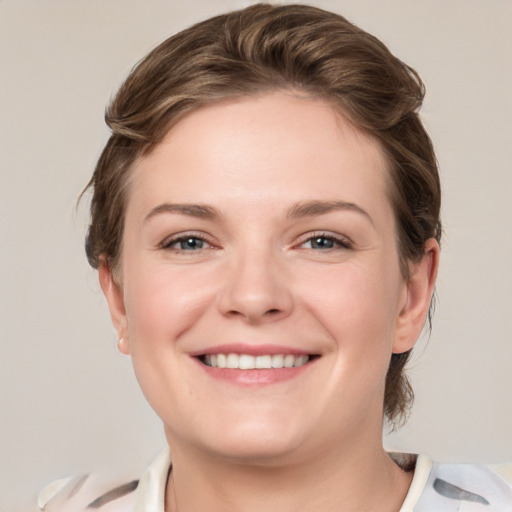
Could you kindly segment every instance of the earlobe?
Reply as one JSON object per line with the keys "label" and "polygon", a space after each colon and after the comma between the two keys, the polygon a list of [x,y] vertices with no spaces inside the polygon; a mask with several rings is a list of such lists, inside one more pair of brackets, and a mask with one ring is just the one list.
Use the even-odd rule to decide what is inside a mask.
{"label": "earlobe", "polygon": [[398,316],[394,342],[393,347],[393,353],[401,353],[412,349],[420,335],[424,325],[434,291],[437,275],[439,263],[439,244],[433,237],[426,242],[423,256],[419,261],[410,265],[410,276],[406,286],[406,297],[405,302]]}
{"label": "earlobe", "polygon": [[123,354],[126,355],[130,355],[130,350],[129,346],[127,342],[128,341],[123,338],[119,338],[117,343],[118,351]]}
{"label": "earlobe", "polygon": [[102,258],[98,269],[100,285],[107,301],[113,325],[116,331],[118,339],[118,348],[120,352],[126,355],[130,354],[129,345],[127,339],[127,321],[122,287],[118,284],[114,278],[112,270],[109,264]]}

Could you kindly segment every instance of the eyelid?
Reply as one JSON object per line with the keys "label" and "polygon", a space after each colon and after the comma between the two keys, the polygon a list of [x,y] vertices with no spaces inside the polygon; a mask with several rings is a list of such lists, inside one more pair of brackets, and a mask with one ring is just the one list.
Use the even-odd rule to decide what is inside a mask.
{"label": "eyelid", "polygon": [[[315,231],[306,234],[302,236],[297,246],[301,246],[305,243],[315,238],[324,238],[333,240],[338,246],[345,249],[349,249],[353,248],[354,244],[350,238],[344,235],[339,234],[330,232],[322,231]],[[324,251],[333,250],[336,248],[332,248],[330,249],[324,249]]]}
{"label": "eyelid", "polygon": [[[157,249],[172,250],[172,245],[183,240],[191,238],[195,238],[202,241],[209,246],[205,248],[194,251],[185,251],[177,249],[173,249],[177,252],[199,252],[207,249],[218,248],[218,245],[213,242],[210,237],[203,232],[195,231],[184,231],[176,233],[165,238],[158,244]],[[338,248],[350,249],[355,245],[350,238],[345,235],[343,235],[326,231],[314,231],[302,235],[299,240],[293,247],[299,247],[314,238],[324,238],[332,240],[337,244]],[[336,249],[332,248],[330,249],[323,249],[326,251]]]}
{"label": "eyelid", "polygon": [[[215,248],[215,245],[205,233],[194,231],[183,231],[169,236],[163,239],[163,241],[158,244],[157,249],[162,249],[173,250],[171,246],[177,242],[191,238],[195,238],[202,241],[206,243],[209,247],[202,249],[198,249],[197,252],[210,248]],[[187,252],[177,249],[173,249],[177,252]],[[194,251],[188,251],[191,252],[196,252]]]}

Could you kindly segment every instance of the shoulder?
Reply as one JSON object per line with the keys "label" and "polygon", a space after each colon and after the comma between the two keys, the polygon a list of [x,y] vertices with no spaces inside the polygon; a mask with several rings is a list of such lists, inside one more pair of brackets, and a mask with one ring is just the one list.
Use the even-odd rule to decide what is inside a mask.
{"label": "shoulder", "polygon": [[169,472],[172,468],[170,451],[167,446],[153,462],[140,479],[117,477],[102,473],[60,479],[50,484],[40,493],[38,501],[40,510],[47,512],[76,512],[85,511],[92,512],[96,509],[100,512],[106,512],[163,511],[165,502],[165,488]]}
{"label": "shoulder", "polygon": [[54,481],[42,490],[38,498],[39,509],[45,512],[53,512],[74,510],[78,511],[95,509],[99,509],[103,512],[129,512],[134,510],[135,491],[139,483],[138,479],[128,480],[92,474],[66,478]]}
{"label": "shoulder", "polygon": [[416,483],[418,497],[411,509],[416,512],[512,512],[512,488],[511,484],[490,467],[478,464],[457,464],[432,462],[427,457],[419,456],[411,491]]}
{"label": "shoulder", "polygon": [[512,485],[512,462],[508,462],[510,463],[505,463],[491,466],[492,469],[502,476],[506,481]]}

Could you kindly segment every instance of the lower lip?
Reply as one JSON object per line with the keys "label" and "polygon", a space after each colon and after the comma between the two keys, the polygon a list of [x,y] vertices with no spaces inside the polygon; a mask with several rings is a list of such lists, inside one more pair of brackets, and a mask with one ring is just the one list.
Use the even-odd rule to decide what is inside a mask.
{"label": "lower lip", "polygon": [[309,362],[302,366],[287,368],[265,369],[252,369],[252,370],[221,368],[207,366],[196,358],[197,362],[208,375],[214,378],[231,382],[235,384],[246,385],[258,385],[273,384],[290,380],[296,378],[305,371],[313,364],[315,360]]}

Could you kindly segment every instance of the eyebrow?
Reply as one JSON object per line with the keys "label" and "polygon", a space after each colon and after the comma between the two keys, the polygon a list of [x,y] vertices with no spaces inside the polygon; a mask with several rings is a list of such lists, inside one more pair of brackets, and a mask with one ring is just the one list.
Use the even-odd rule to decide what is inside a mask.
{"label": "eyebrow", "polygon": [[[311,200],[313,201],[300,202],[296,203],[289,208],[286,217],[295,219],[300,218],[317,216],[329,213],[333,211],[355,211],[365,216],[373,225],[374,223],[369,213],[355,203],[343,201],[331,201]],[[178,214],[199,218],[211,220],[218,218],[220,214],[212,207],[207,205],[186,203],[182,204],[162,203],[151,210],[145,217],[145,222],[155,216],[163,213]]]}
{"label": "eyebrow", "polygon": [[179,204],[163,203],[152,209],[146,216],[144,220],[145,222],[155,216],[163,213],[180,214],[198,218],[209,219],[214,219],[219,216],[216,210],[210,206],[198,204]]}
{"label": "eyebrow", "polygon": [[287,217],[292,218],[298,218],[318,216],[335,211],[342,211],[346,210],[358,212],[364,216],[374,225],[374,221],[368,212],[355,203],[342,201],[326,201],[314,200],[312,201],[300,202],[295,204],[288,210]]}

